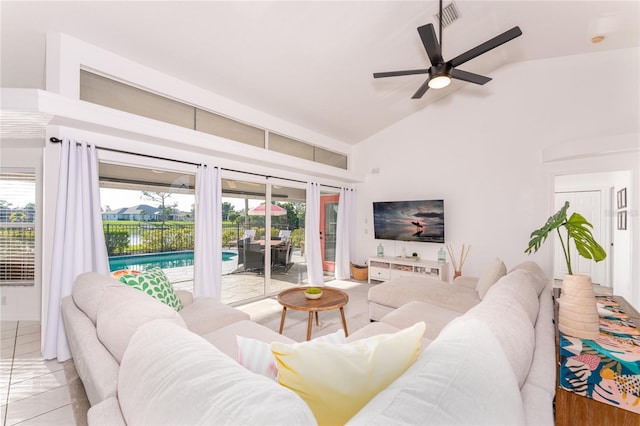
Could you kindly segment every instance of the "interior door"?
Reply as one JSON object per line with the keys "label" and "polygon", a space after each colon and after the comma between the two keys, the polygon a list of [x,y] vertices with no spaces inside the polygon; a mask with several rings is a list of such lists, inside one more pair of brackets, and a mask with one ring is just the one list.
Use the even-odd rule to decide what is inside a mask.
{"label": "interior door", "polygon": [[335,268],[336,234],[337,218],[339,195],[325,195],[320,197],[320,234],[323,270],[329,272],[333,272]]}
{"label": "interior door", "polygon": [[[593,226],[592,233],[596,241],[601,245],[609,252],[606,237],[606,225],[603,221],[603,209],[602,192],[598,190],[591,191],[563,192],[555,192],[555,212],[563,206],[565,201],[569,201],[570,205],[568,213],[568,217],[574,212],[578,212],[586,218]],[[604,260],[596,263],[592,260],[582,258],[578,254],[573,241],[570,248],[571,263],[573,268],[573,273],[587,274],[590,275],[593,283],[606,286],[610,286],[606,273],[609,260],[608,257]],[[554,278],[563,280],[564,274],[568,273],[561,245],[556,232],[554,232],[555,237],[554,250]]]}

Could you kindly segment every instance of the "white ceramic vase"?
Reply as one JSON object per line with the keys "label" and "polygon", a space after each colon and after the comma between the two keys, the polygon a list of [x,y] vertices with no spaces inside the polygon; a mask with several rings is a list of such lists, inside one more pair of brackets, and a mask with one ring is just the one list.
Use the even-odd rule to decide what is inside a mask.
{"label": "white ceramic vase", "polygon": [[558,326],[560,331],[566,335],[583,339],[594,340],[599,336],[599,317],[593,288],[590,276],[581,274],[567,275],[564,276],[562,284],[562,293],[559,301],[559,322]]}

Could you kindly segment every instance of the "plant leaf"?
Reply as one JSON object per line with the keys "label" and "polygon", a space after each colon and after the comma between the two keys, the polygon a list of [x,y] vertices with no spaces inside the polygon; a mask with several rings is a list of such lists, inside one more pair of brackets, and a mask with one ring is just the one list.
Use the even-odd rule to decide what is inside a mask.
{"label": "plant leaf", "polygon": [[606,252],[595,240],[591,232],[592,225],[581,215],[577,213],[573,213],[567,221],[565,225],[568,231],[570,238],[573,238],[579,255],[587,259],[593,259],[596,263],[606,258]]}
{"label": "plant leaf", "polygon": [[525,252],[529,254],[537,252],[540,247],[546,240],[550,232],[563,225],[566,221],[566,213],[570,203],[566,200],[564,206],[547,220],[543,227],[531,233],[529,244]]}

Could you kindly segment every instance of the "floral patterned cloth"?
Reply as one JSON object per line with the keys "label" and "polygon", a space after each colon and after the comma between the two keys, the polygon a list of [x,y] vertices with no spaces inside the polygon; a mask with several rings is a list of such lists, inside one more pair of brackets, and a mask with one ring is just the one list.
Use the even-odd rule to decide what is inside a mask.
{"label": "floral patterned cloth", "polygon": [[599,295],[595,297],[600,307],[607,311],[600,318],[600,336],[595,340],[585,340],[560,334],[560,358],[559,383],[561,388],[598,401],[640,414],[640,330],[620,307],[613,296]]}

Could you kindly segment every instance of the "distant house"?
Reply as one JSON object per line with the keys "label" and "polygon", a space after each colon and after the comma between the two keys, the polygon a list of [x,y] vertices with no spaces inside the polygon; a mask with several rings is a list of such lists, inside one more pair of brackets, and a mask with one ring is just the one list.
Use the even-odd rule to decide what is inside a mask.
{"label": "distant house", "polygon": [[126,208],[119,208],[121,209],[112,210],[104,212],[102,212],[102,220],[105,221],[110,221],[121,220],[120,217],[120,213],[126,210]]}
{"label": "distant house", "polygon": [[194,218],[192,218],[192,213],[190,212],[179,211],[174,213],[169,214],[168,219],[168,220],[175,221],[190,221]]}
{"label": "distant house", "polygon": [[102,220],[119,220],[142,221],[155,221],[161,219],[161,210],[157,208],[143,204],[138,205],[126,208],[122,208],[102,213]]}

